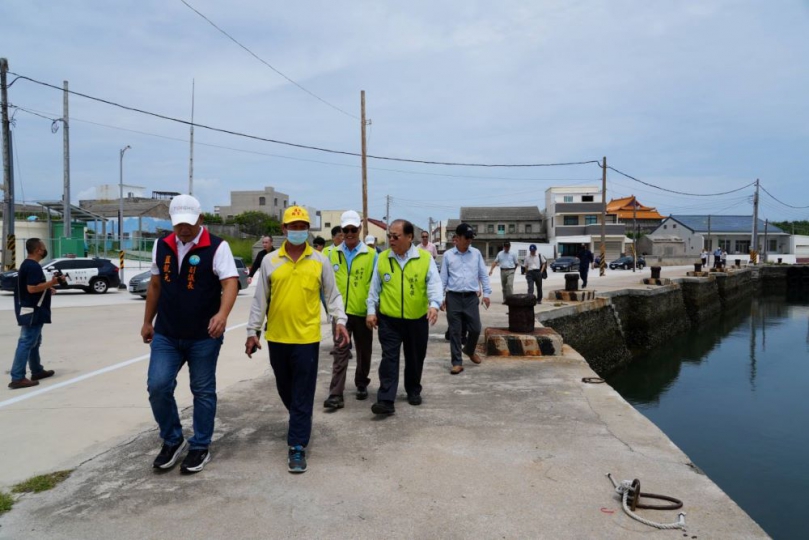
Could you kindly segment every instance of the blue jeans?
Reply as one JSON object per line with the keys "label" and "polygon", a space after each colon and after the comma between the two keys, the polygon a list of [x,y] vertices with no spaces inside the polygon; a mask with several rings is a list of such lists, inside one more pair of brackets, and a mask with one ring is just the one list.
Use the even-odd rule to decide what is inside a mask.
{"label": "blue jeans", "polygon": [[189,440],[190,448],[194,450],[207,449],[212,439],[217,400],[215,374],[219,351],[223,342],[223,336],[217,339],[209,338],[196,340],[174,339],[156,333],[151,344],[151,353],[147,381],[149,399],[154,417],[160,427],[160,436],[167,445],[178,445],[183,439],[182,428],[174,395],[177,375],[184,363],[188,363],[190,379],[190,387],[193,394],[193,437]]}
{"label": "blue jeans", "polygon": [[308,344],[287,344],[275,342],[268,342],[270,362],[275,375],[277,389],[283,403],[290,414],[288,435],[287,440],[289,446],[307,446],[311,436],[313,407],[318,369],[319,342]]}
{"label": "blue jeans", "polygon": [[30,366],[32,376],[43,371],[39,350],[42,342],[42,333],[43,325],[33,325],[29,326],[21,326],[21,331],[10,374],[12,381],[17,381],[25,378],[26,372],[26,365]]}

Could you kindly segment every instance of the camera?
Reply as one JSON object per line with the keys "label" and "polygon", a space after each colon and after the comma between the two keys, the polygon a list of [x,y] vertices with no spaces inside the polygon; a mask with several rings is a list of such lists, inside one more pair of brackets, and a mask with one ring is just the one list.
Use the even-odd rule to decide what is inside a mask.
{"label": "camera", "polygon": [[53,276],[56,277],[60,284],[64,284],[66,282],[66,278],[64,274],[59,270],[58,269],[53,271]]}

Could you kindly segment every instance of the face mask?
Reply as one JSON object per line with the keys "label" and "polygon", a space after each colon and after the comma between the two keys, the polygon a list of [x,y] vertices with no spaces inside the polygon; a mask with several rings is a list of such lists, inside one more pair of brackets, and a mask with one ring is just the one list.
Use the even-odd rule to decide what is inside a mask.
{"label": "face mask", "polygon": [[296,246],[300,245],[305,243],[308,237],[308,230],[299,231],[289,230],[287,232],[287,240],[292,244]]}
{"label": "face mask", "polygon": [[42,258],[44,259],[48,257],[48,252],[49,251],[45,250],[43,252]]}

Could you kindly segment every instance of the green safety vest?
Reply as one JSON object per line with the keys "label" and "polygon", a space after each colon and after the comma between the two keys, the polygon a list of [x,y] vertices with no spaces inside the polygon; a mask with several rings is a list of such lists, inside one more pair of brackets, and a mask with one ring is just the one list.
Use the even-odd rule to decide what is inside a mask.
{"label": "green safety vest", "polygon": [[407,261],[403,270],[394,258],[389,257],[391,250],[387,249],[378,255],[377,270],[381,282],[380,301],[379,310],[381,314],[391,317],[407,319],[419,319],[427,315],[429,304],[426,279],[432,262],[432,256],[426,251],[418,250],[418,258],[412,258]]}
{"label": "green safety vest", "polygon": [[343,299],[346,313],[357,316],[365,317],[367,313],[367,306],[366,302],[369,292],[374,265],[374,258],[375,252],[370,251],[358,253],[352,261],[350,272],[345,255],[338,247],[329,252],[329,257],[335,276],[335,281]]}

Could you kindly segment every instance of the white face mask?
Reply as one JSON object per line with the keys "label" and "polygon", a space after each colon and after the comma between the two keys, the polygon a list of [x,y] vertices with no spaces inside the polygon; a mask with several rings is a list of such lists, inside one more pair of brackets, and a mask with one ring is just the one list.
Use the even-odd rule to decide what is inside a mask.
{"label": "white face mask", "polygon": [[308,238],[308,230],[299,231],[291,230],[287,230],[287,240],[292,244],[296,246],[304,244]]}

